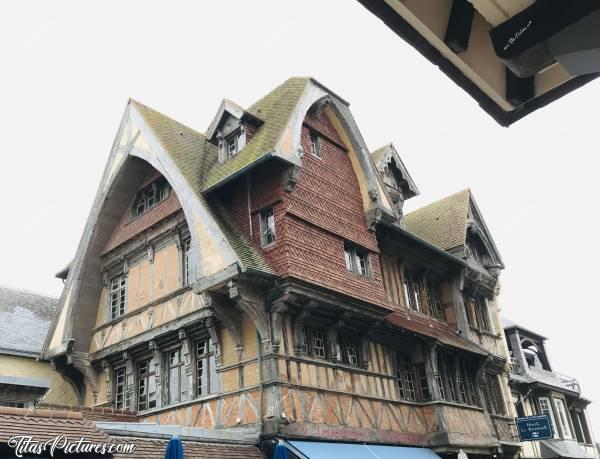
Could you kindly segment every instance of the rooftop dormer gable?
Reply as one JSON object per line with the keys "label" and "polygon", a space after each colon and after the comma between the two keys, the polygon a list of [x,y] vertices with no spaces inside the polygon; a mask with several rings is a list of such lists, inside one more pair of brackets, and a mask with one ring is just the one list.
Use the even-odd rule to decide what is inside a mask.
{"label": "rooftop dormer gable", "polygon": [[420,193],[417,187],[392,143],[372,152],[373,160],[389,194],[397,208],[401,217],[404,202]]}
{"label": "rooftop dormer gable", "polygon": [[235,155],[250,141],[252,134],[262,123],[260,119],[234,102],[224,98],[216,115],[211,123],[207,132],[207,138],[210,142],[219,147],[219,162],[223,161]]}

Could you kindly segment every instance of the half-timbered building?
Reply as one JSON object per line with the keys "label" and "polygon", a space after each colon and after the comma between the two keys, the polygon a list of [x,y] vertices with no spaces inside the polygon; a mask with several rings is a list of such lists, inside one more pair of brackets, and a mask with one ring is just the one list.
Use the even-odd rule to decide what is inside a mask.
{"label": "half-timbered building", "polygon": [[403,203],[420,192],[392,144],[370,153],[344,100],[312,78],[291,78],[247,109],[225,99],[204,135],[134,100],[128,102],[76,255],[62,275],[66,282],[43,355],[78,387],[82,405],[135,413],[139,422],[120,423],[117,431],[143,435],[173,432],[218,442],[240,440],[262,446],[267,456],[275,441],[286,444],[299,455],[304,443],[312,440],[427,447],[442,455],[514,455],[517,450],[507,378],[507,352],[497,299],[502,260],[470,190],[465,190],[408,214]]}

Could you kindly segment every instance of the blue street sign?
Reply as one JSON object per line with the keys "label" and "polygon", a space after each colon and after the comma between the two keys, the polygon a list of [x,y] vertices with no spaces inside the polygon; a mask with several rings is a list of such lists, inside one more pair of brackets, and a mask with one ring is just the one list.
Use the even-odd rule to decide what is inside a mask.
{"label": "blue street sign", "polygon": [[553,431],[549,419],[547,415],[538,415],[534,416],[516,418],[516,422],[521,442],[522,441],[533,441],[553,438]]}

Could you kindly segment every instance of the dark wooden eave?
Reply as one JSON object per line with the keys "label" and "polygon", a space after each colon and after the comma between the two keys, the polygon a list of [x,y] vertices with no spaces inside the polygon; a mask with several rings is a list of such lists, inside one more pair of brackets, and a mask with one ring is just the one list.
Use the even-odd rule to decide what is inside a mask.
{"label": "dark wooden eave", "polygon": [[[482,108],[502,126],[507,127],[524,117],[541,108],[557,100],[597,78],[600,74],[596,73],[575,77],[538,97],[532,98],[524,102],[513,111],[506,111],[495,102],[481,89],[474,83],[457,67],[432,45],[414,28],[383,0],[358,0],[363,6],[380,19],[394,32],[417,50],[426,58],[435,65],[454,82],[474,98]],[[426,92],[427,87],[421,91]]]}

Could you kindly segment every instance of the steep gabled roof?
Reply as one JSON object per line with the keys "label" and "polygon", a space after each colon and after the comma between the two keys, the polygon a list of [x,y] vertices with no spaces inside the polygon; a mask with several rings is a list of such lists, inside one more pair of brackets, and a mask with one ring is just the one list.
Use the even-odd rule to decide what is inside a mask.
{"label": "steep gabled roof", "polygon": [[310,79],[306,78],[295,77],[289,79],[251,106],[247,111],[257,118],[263,120],[263,124],[250,141],[239,153],[221,163],[217,162],[219,153],[215,150],[207,153],[207,161],[212,167],[203,171],[203,190],[208,190],[224,180],[229,179],[255,162],[267,157],[271,153],[275,151],[282,134],[289,120],[297,107],[299,101]]}
{"label": "steep gabled roof", "polygon": [[235,118],[239,120],[245,117],[253,120],[256,125],[262,124],[262,120],[246,110],[238,104],[226,98],[222,100],[221,104],[206,133],[207,139],[212,140],[214,135],[215,135],[226,112],[227,113]]}
{"label": "steep gabled roof", "polygon": [[444,250],[448,250],[465,244],[467,231],[470,196],[470,191],[467,189],[427,205],[406,215],[404,222],[407,230],[418,237]]}
{"label": "steep gabled roof", "polygon": [[404,222],[407,230],[411,233],[435,246],[447,251],[467,245],[467,234],[476,234],[481,240],[490,256],[491,261],[487,268],[503,269],[504,265],[498,250],[488,229],[472,194],[469,188],[416,210],[406,215]]}
{"label": "steep gabled roof", "polygon": [[402,179],[405,183],[403,189],[406,198],[417,196],[420,193],[408,170],[392,143],[389,143],[371,153],[374,162],[378,170],[382,171],[386,163],[392,162],[401,174]]}
{"label": "steep gabled roof", "polygon": [[208,201],[202,192],[201,178],[208,168],[207,164],[208,158],[217,155],[217,147],[207,141],[206,136],[138,102],[131,101],[158,138],[166,152],[170,155],[179,170],[204,206],[208,209],[227,241],[238,257],[244,268],[251,269],[268,273],[274,273],[262,255],[251,245],[249,241],[232,226],[226,210],[221,208],[217,209],[214,203]]}
{"label": "steep gabled roof", "polygon": [[42,350],[43,344],[57,306],[58,299],[26,291],[0,286],[0,353],[7,352],[29,354],[39,354]]}

